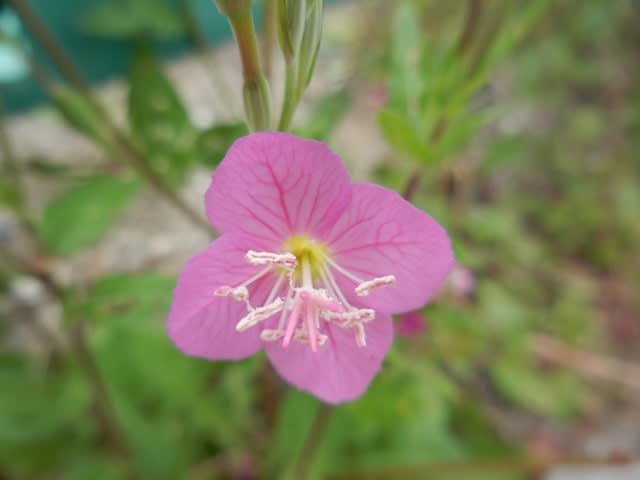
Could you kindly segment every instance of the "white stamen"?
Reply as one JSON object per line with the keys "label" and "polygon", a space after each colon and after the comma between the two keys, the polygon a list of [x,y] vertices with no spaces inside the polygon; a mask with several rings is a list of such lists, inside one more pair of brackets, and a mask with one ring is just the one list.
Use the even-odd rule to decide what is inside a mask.
{"label": "white stamen", "polygon": [[280,340],[284,335],[284,331],[281,329],[263,329],[260,334],[260,338],[264,341],[271,341],[271,342]]}
{"label": "white stamen", "polygon": [[[260,338],[264,341],[281,341],[284,349],[293,341],[308,345],[314,353],[329,341],[330,326],[354,329],[356,344],[362,347],[366,346],[365,324],[375,319],[375,310],[368,308],[358,308],[349,303],[334,276],[336,271],[356,284],[354,291],[357,296],[366,296],[375,288],[393,283],[396,279],[393,274],[364,280],[348,271],[326,256],[316,272],[312,270],[310,260],[306,255],[301,256],[300,261],[291,253],[260,252],[251,250],[246,253],[245,258],[248,264],[265,267],[237,286],[221,286],[213,294],[245,302],[248,313],[236,324],[236,330],[242,332],[279,313],[277,328],[265,328],[260,333]],[[276,277],[263,305],[254,308],[249,301],[254,291],[247,287],[272,272]],[[281,292],[285,281],[289,284],[286,295]],[[319,272],[321,288],[313,274]],[[341,284],[345,281],[340,277]],[[272,277],[268,281],[271,285]],[[275,322],[268,325],[275,326]]]}
{"label": "white stamen", "polygon": [[339,272],[341,273],[348,278],[349,278],[358,284],[365,282],[364,280],[348,271],[339,265],[337,263],[327,256],[325,256],[324,259]]}
{"label": "white stamen", "polygon": [[[306,344],[310,343],[310,337],[307,332],[301,329],[297,329],[294,335],[294,340],[298,341],[299,343]],[[328,336],[324,334],[318,333],[316,339],[318,346],[323,346],[328,341]]]}
{"label": "white stamen", "polygon": [[369,322],[375,318],[375,311],[371,309],[357,309],[345,312],[337,312],[323,311],[322,316],[327,320],[341,320],[340,326],[347,327],[351,327],[358,324]]}
{"label": "white stamen", "polygon": [[360,283],[355,289],[355,293],[359,296],[367,296],[373,288],[394,283],[396,279],[394,275],[388,275],[381,277],[376,278]]}
{"label": "white stamen", "polygon": [[277,298],[276,300],[269,304],[253,309],[244,317],[240,320],[236,326],[237,331],[241,332],[268,318],[282,309],[284,303],[281,298]]}
{"label": "white stamen", "polygon": [[262,265],[277,266],[293,270],[297,264],[297,258],[292,254],[287,252],[287,253],[282,254],[267,252],[258,252],[251,250],[247,252],[245,257],[248,263],[255,265]]}
{"label": "white stamen", "polygon": [[214,296],[221,296],[230,297],[235,300],[240,301],[246,301],[248,298],[248,289],[244,286],[233,287],[227,286],[222,286],[214,291]]}
{"label": "white stamen", "polygon": [[347,309],[354,309],[354,307],[347,301],[342,292],[338,286],[336,281],[332,274],[328,268],[321,268],[321,277],[326,287],[336,296],[338,301],[342,303]]}
{"label": "white stamen", "polygon": [[364,326],[360,323],[355,325],[356,331],[356,342],[359,347],[365,347],[366,345],[366,336]]}

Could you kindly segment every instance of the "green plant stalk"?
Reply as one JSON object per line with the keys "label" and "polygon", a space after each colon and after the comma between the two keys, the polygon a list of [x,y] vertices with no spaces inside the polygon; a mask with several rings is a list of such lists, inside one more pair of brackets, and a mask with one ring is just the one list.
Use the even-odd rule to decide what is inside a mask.
{"label": "green plant stalk", "polygon": [[258,52],[255,28],[251,11],[247,11],[233,15],[227,17],[232,29],[236,43],[238,47],[241,59],[244,82],[244,88],[245,110],[250,129],[254,131],[271,130],[271,103],[267,81],[262,71]]}
{"label": "green plant stalk", "polygon": [[263,13],[262,42],[262,63],[266,79],[271,85],[273,78],[273,53],[276,40],[277,6],[276,0],[263,0]]}
{"label": "green plant stalk", "polygon": [[468,7],[466,13],[465,22],[456,46],[456,50],[459,55],[465,54],[468,50],[474,37],[479,25],[479,21],[484,7],[483,0],[468,0]]}
{"label": "green plant stalk", "polygon": [[285,479],[290,480],[306,480],[309,476],[310,470],[313,465],[313,461],[317,452],[318,448],[321,444],[329,424],[330,417],[334,408],[321,402],[317,410],[303,444],[302,448],[295,461],[285,475]]}
{"label": "green plant stalk", "polygon": [[79,69],[75,64],[64,48],[56,39],[44,22],[42,22],[35,10],[30,6],[27,0],[8,0],[9,5],[14,9],[26,27],[34,36],[38,42],[44,47],[54,63],[63,75],[74,87],[81,91],[86,92],[90,91],[90,85]]}
{"label": "green plant stalk", "polygon": [[[117,142],[118,148],[126,162],[139,174],[146,179],[152,188],[181,212],[196,226],[210,234],[214,232],[209,224],[179,196],[149,164],[146,158],[138,150],[131,140],[116,127],[103,107],[93,94],[90,86],[63,47],[49,31],[46,26],[25,0],[10,0],[10,4],[16,11],[23,22],[45,50],[67,81],[83,94],[103,121]],[[41,83],[48,95],[55,99],[50,81],[44,71],[29,52],[24,52],[29,56],[31,64],[37,66],[34,70],[36,80]]]}
{"label": "green plant stalk", "polygon": [[285,64],[285,89],[282,103],[282,107],[278,127],[278,131],[288,131],[290,127],[298,103],[298,99],[296,93],[296,66],[293,60],[292,62]]}
{"label": "green plant stalk", "polygon": [[2,155],[4,165],[2,169],[12,181],[15,189],[17,204],[15,207],[15,212],[18,218],[34,240],[38,247],[42,247],[36,234],[36,223],[28,208],[26,201],[26,189],[23,176],[22,168],[17,159],[10,140],[7,128],[5,110],[2,102],[0,99],[0,151]]}

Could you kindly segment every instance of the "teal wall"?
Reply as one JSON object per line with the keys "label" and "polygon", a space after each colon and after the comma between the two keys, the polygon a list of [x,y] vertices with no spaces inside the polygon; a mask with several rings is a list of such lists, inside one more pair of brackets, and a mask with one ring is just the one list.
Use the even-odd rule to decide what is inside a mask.
{"label": "teal wall", "polygon": [[[128,42],[108,40],[86,34],[79,27],[80,18],[97,2],[91,0],[30,0],[31,4],[52,31],[68,50],[73,58],[81,67],[83,71],[95,84],[126,72],[129,56]],[[12,111],[24,110],[37,105],[45,100],[43,93],[32,80],[28,79],[0,86],[4,104]],[[217,12],[212,0],[194,0],[198,20],[210,43],[215,43],[230,37],[230,31],[225,19]],[[156,42],[155,46],[158,53],[165,58],[178,55],[190,46],[184,39],[178,41]],[[41,61],[46,62],[46,58],[35,42],[31,41],[34,51]]]}

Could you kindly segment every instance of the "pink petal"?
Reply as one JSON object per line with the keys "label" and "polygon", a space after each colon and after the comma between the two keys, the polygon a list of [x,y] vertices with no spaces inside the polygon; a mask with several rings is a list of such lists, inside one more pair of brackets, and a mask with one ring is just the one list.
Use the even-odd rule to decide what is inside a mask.
{"label": "pink petal", "polygon": [[215,172],[205,198],[207,216],[215,228],[226,233],[241,232],[264,240],[266,245],[280,246],[283,241],[294,233],[318,234],[327,230],[348,205],[351,193],[349,175],[342,161],[321,142],[306,140],[281,132],[260,132],[241,138],[234,143]]}
{"label": "pink petal", "polygon": [[378,311],[397,313],[417,309],[426,303],[438,290],[454,264],[454,257],[447,234],[443,228],[427,214],[411,205],[395,192],[374,184],[354,184],[351,204],[335,225],[328,237],[328,241],[334,259],[340,266],[364,280],[393,274],[396,278],[395,284],[374,288],[368,296],[358,298],[353,292],[355,282],[334,271],[338,284],[353,302],[370,307]]}
{"label": "pink petal", "polygon": [[331,326],[328,332],[329,338],[326,344],[318,347],[318,352],[313,352],[308,345],[292,342],[286,349],[279,342],[265,343],[266,353],[277,372],[288,382],[300,389],[307,391],[327,403],[335,404],[352,400],[363,394],[369,384],[379,369],[393,339],[393,325],[389,315],[378,315],[376,319],[366,324],[366,347],[358,347],[355,340],[355,330]]}
{"label": "pink petal", "polygon": [[[211,359],[239,359],[250,355],[261,349],[261,342],[259,338],[260,328],[256,326],[241,333],[236,331],[235,326],[247,312],[245,304],[227,297],[214,296],[214,291],[223,285],[236,286],[260,271],[260,267],[249,265],[244,259],[244,255],[251,246],[246,240],[225,234],[214,241],[203,251],[191,258],[182,271],[173,294],[173,302],[169,315],[167,328],[170,337],[179,349],[189,355]],[[270,273],[266,276],[249,286],[249,299],[253,305],[262,305],[276,280]]]}

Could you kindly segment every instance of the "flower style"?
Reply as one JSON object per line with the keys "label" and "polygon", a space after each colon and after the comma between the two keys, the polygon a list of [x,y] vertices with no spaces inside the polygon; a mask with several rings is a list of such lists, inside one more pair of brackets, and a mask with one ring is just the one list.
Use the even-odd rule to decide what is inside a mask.
{"label": "flower style", "polygon": [[241,359],[263,348],[274,367],[285,380],[331,404],[351,400],[362,394],[381,365],[394,337],[391,314],[414,310],[422,306],[438,289],[455,262],[446,232],[434,220],[390,190],[369,183],[352,183],[343,162],[321,142],[301,139],[286,133],[262,132],[237,139],[215,172],[205,198],[207,218],[223,234],[190,260],[179,277],[168,321],[169,336],[185,354],[215,360]]}

